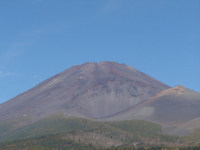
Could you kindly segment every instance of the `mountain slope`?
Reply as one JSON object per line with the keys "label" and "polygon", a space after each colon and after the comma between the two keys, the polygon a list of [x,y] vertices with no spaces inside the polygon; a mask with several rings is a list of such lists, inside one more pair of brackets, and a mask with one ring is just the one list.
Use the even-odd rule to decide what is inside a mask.
{"label": "mountain slope", "polygon": [[101,63],[86,63],[82,65],[73,67],[43,82],[37,86],[22,94],[0,105],[0,121],[27,116],[33,120],[37,120],[54,113],[63,113],[69,116],[74,116],[86,118],[99,118],[106,117],[128,108],[144,101],[159,92],[170,87],[140,72],[129,66],[112,62],[103,62]]}
{"label": "mountain slope", "polygon": [[184,135],[193,132],[195,129],[200,128],[200,123],[199,119],[200,115],[200,93],[190,90],[182,86],[176,86],[176,87],[165,90],[152,97],[146,101],[132,107],[120,113],[109,118],[105,118],[108,120],[129,119],[140,119],[152,121],[159,123],[164,127],[164,132],[174,134],[180,135]]}
{"label": "mountain slope", "polygon": [[[153,144],[157,145],[168,144],[173,145],[178,143],[179,138],[175,137],[171,137],[166,136],[161,133],[161,126],[157,124],[145,121],[137,120],[122,121],[106,122],[101,122],[93,120],[88,119],[76,118],[71,117],[67,118],[61,115],[53,115],[45,118],[32,124],[23,127],[11,132],[7,132],[4,136],[0,134],[0,150],[2,145],[11,145],[7,147],[14,149],[19,146],[24,147],[32,146],[36,144],[40,144],[44,147],[44,143],[49,143],[48,145],[55,147],[59,145],[65,146],[68,142],[85,145],[90,144],[95,147],[102,148],[116,146],[114,147],[126,145],[133,145],[133,143],[140,145]],[[9,141],[8,143],[4,143],[5,141]],[[43,139],[42,142],[39,140]],[[171,138],[173,140],[168,140]]]}

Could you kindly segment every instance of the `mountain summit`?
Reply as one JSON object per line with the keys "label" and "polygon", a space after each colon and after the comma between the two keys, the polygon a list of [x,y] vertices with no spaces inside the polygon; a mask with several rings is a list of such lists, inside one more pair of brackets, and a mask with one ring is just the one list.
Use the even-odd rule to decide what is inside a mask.
{"label": "mountain summit", "polygon": [[49,115],[56,113],[62,113],[68,116],[73,116],[87,118],[103,118],[111,116],[146,100],[160,92],[169,88],[170,87],[133,68],[126,65],[113,62],[103,62],[99,63],[87,63],[74,66],[63,72],[58,74],[51,78],[41,83],[35,87],[8,101],[0,105],[0,121],[9,119],[20,118],[24,116],[28,116],[33,120],[37,120]]}

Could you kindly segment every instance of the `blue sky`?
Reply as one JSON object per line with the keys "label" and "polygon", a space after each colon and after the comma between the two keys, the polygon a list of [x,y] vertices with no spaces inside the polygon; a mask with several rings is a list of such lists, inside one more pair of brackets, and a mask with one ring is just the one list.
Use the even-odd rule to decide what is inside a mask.
{"label": "blue sky", "polygon": [[129,65],[161,81],[170,86],[183,85],[189,88],[200,92],[200,7],[200,0],[16,0],[1,0],[0,3],[0,97],[0,103],[4,102],[29,89],[46,79],[76,64],[81,64],[85,62],[115,61]]}

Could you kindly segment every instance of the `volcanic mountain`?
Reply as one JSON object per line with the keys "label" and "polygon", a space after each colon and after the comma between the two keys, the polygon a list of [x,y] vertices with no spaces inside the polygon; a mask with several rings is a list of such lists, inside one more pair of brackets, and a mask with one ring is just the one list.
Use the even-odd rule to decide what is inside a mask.
{"label": "volcanic mountain", "polygon": [[[49,116],[61,115],[65,118],[76,117],[80,118],[93,119],[100,121],[111,121],[134,120],[132,119],[151,121],[159,124],[163,127],[163,131],[168,134],[185,135],[191,133],[200,127],[200,93],[193,91],[182,86],[170,87],[131,67],[126,65],[113,62],[103,62],[99,63],[87,63],[74,66],[65,71],[58,74],[50,78],[31,89],[0,105],[0,131],[3,131],[1,123],[8,122],[12,122],[12,130],[40,121]],[[7,129],[8,132],[11,129]]]}
{"label": "volcanic mountain", "polygon": [[170,87],[131,67],[126,65],[113,62],[102,62],[100,63],[86,63],[82,65],[77,65],[41,83],[35,87],[0,105],[0,121],[26,117],[27,116],[33,120],[31,121],[38,120],[49,115],[56,113],[61,113],[67,116],[71,116],[87,118],[99,119],[108,117],[135,106],[147,100],[161,91],[171,88]]}
{"label": "volcanic mountain", "polygon": [[[74,66],[48,79],[31,89],[0,105],[0,149],[16,150],[16,146],[18,149],[41,148],[52,148],[59,149],[61,145],[67,149],[74,149],[71,147],[76,146],[80,149],[81,145],[90,146],[97,148],[102,148],[122,146],[130,146],[134,143],[141,146],[152,145],[178,146],[186,146],[192,144],[200,145],[200,93],[193,91],[182,86],[170,87],[135,69],[126,65],[113,62],[102,62],[100,63],[88,63]],[[177,135],[187,135],[184,137],[177,137]]]}

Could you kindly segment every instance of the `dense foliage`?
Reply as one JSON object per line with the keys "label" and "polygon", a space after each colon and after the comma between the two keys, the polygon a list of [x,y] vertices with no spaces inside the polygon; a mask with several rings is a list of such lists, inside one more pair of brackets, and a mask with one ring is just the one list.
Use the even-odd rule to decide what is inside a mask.
{"label": "dense foliage", "polygon": [[0,142],[3,144],[0,144],[0,150],[64,150],[68,149],[77,150],[94,150],[92,149],[101,150],[199,150],[200,148],[198,147],[200,136],[200,130],[196,130],[198,131],[192,135],[182,138],[174,136],[163,135],[162,132],[161,126],[157,124],[139,120],[120,121],[108,122],[100,122],[91,120],[76,118],[65,118],[62,116],[53,116],[24,127],[12,130],[10,123],[0,124]]}
{"label": "dense foliage", "polygon": [[0,144],[0,149],[3,150],[47,150],[199,150],[200,148],[200,147],[196,146],[190,147],[176,147],[156,146],[122,146],[107,148],[100,148],[93,146],[90,144],[77,143],[73,141],[69,140],[66,140],[68,141],[58,138],[61,136],[57,135],[53,135],[55,136],[44,136],[39,138],[35,138],[23,140],[20,140],[12,142],[5,143],[1,145]]}
{"label": "dense foliage", "polygon": [[[157,125],[157,124],[139,120],[115,122],[100,122],[91,120],[76,118],[65,118],[62,116],[53,116],[48,118],[47,118],[30,125],[24,126],[26,127],[19,128],[13,131],[11,129],[11,131],[7,129],[4,136],[0,135],[0,142],[3,141],[8,141],[27,138],[39,137],[47,135],[58,134],[62,133],[75,131],[80,130],[86,132],[97,132],[104,135],[111,137],[113,137],[120,136],[122,133],[130,137],[131,133],[131,137],[137,140],[141,139],[142,137],[149,138],[154,138],[159,136],[161,132],[161,126]],[[2,129],[6,128],[6,124]]]}

